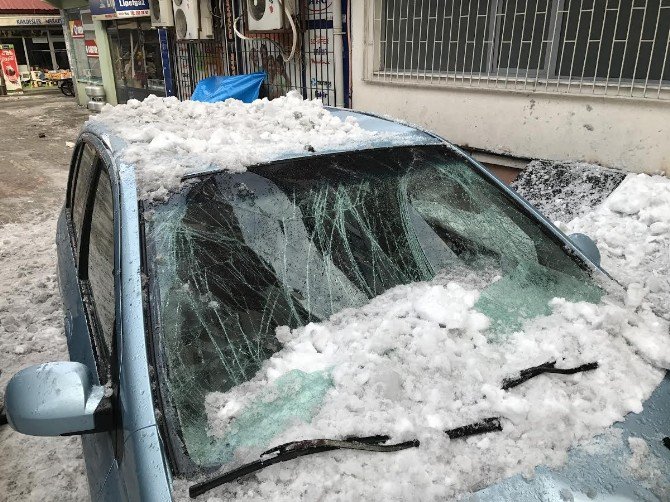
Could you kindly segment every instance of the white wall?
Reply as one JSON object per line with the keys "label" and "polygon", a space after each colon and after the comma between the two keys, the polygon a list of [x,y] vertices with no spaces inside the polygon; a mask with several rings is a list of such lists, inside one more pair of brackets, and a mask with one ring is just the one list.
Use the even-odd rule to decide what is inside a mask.
{"label": "white wall", "polygon": [[364,8],[365,0],[352,1],[352,102],[355,109],[391,115],[423,126],[441,135],[456,144],[516,156],[557,160],[578,160],[640,172],[670,174],[670,101],[579,95],[556,94],[433,86],[417,86],[364,81],[365,40],[364,31],[365,21]]}

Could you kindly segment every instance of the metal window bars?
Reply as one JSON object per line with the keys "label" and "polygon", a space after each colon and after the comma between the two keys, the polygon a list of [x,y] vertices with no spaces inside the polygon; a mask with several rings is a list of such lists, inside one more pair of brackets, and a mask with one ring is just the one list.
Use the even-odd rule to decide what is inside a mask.
{"label": "metal window bars", "polygon": [[372,48],[366,54],[366,80],[371,81],[426,85],[445,85],[559,93],[581,93],[661,99],[670,99],[670,0],[370,0],[366,5],[367,46]]}
{"label": "metal window bars", "polygon": [[[262,71],[268,74],[260,95],[272,99],[285,94],[291,90],[298,90],[307,98],[319,98],[327,105],[336,105],[337,92],[345,93],[346,89],[335,90],[335,49],[334,8],[329,1],[286,0],[295,18],[298,34],[295,55],[289,62],[284,60],[293,43],[293,34],[289,31],[255,34],[249,33],[241,1],[221,0],[215,13],[215,39],[204,41],[176,41],[172,32],[169,41],[175,95],[182,100],[189,98],[199,80],[214,75],[232,75]],[[233,34],[232,23],[238,19],[238,29],[247,34],[249,39],[239,39]]]}

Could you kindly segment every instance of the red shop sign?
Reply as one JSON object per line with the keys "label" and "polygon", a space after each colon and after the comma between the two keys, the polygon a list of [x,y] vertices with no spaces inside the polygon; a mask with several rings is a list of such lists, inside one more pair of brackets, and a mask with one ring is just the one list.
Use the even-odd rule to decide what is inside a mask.
{"label": "red shop sign", "polygon": [[86,55],[90,58],[97,58],[99,57],[98,48],[96,43],[95,40],[90,40],[86,39],[85,42]]}

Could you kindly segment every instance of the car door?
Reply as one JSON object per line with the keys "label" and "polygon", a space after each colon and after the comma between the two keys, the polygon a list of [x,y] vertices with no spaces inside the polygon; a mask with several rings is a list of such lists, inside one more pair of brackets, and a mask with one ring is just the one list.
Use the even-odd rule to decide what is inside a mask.
{"label": "car door", "polygon": [[[118,248],[114,227],[114,219],[116,202],[109,171],[106,167],[100,151],[105,147],[92,139],[81,142],[76,153],[69,184],[65,213],[70,252],[63,251],[63,243],[59,241],[59,274],[65,309],[66,334],[71,359],[85,364],[98,384],[107,386],[110,392],[114,393],[118,382],[115,345],[117,328],[115,279]],[[97,500],[106,481],[116,475],[118,454],[117,433],[120,423],[113,431],[82,435],[82,442],[92,498]]]}

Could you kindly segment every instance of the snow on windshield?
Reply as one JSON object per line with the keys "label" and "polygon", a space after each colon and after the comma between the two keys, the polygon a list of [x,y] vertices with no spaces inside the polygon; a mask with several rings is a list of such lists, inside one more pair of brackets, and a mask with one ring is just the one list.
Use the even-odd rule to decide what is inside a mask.
{"label": "snow on windshield", "polygon": [[123,152],[123,161],[135,165],[140,198],[159,200],[180,186],[180,180],[185,175],[210,169],[221,169],[231,171],[243,171],[249,166],[286,156],[307,155],[309,151],[319,153],[339,148],[351,149],[369,147],[371,142],[393,137],[396,144],[416,142],[416,136],[394,133],[380,133],[362,129],[355,118],[349,117],[342,120],[325,109],[321,100],[304,100],[296,90],[287,95],[270,101],[263,99],[249,104],[232,99],[216,103],[189,101],[181,102],[175,97],[161,98],[151,95],[143,101],[129,100],[126,105],[106,106],[98,116],[91,117],[91,122],[99,122],[126,141],[127,147]]}
{"label": "snow on windshield", "polygon": [[[277,328],[277,337],[284,347],[265,362],[253,379],[226,392],[209,393],[206,404],[211,439],[229,445],[233,459],[223,467],[224,471],[256,459],[266,449],[292,440],[387,434],[393,442],[417,438],[421,447],[391,454],[335,451],[282,463],[213,490],[207,496],[251,500],[285,500],[351,499],[352,494],[363,500],[443,499],[478,490],[517,473],[532,476],[536,465],[559,466],[566,460],[569,449],[594,437],[630,412],[639,413],[645,400],[659,383],[670,363],[670,339],[667,321],[654,315],[655,304],[647,299],[648,285],[630,284],[624,299],[612,290],[598,305],[555,298],[549,302],[551,314],[527,321],[519,331],[489,340],[489,319],[475,308],[481,292],[471,281],[437,277],[432,281],[395,287],[360,308],[344,310],[324,322],[295,329]],[[597,236],[605,263],[615,276],[628,265],[653,282],[653,268],[666,259],[658,253],[669,245],[667,232],[652,240],[650,260],[641,259],[635,248],[639,224],[655,229],[670,215],[670,183],[656,178],[630,176],[594,215],[574,222],[574,228]],[[506,392],[501,389],[503,379],[516,376],[521,369],[556,360],[556,367],[572,367],[596,360],[599,369],[574,375],[542,375]],[[443,431],[491,416],[502,416],[503,431],[451,441]],[[622,251],[613,245],[624,228],[634,229]]]}

